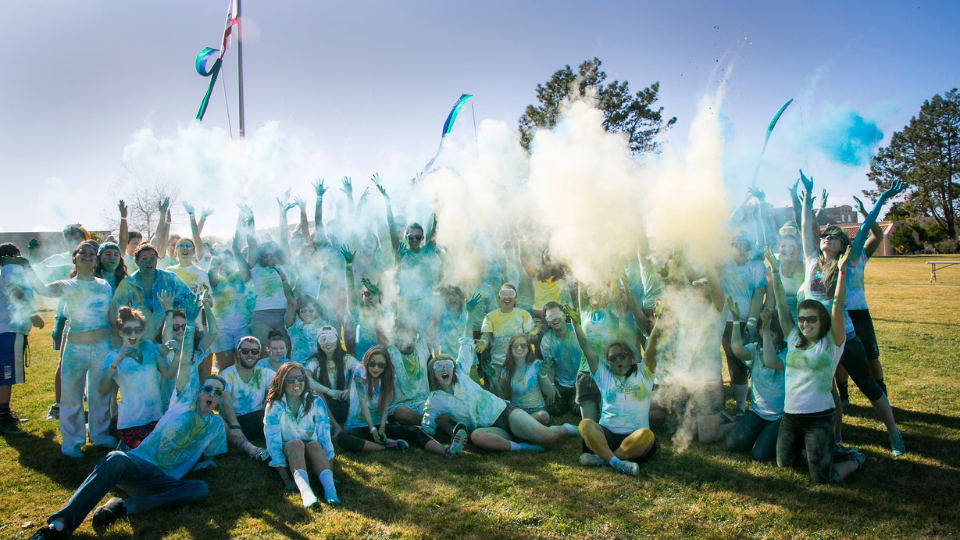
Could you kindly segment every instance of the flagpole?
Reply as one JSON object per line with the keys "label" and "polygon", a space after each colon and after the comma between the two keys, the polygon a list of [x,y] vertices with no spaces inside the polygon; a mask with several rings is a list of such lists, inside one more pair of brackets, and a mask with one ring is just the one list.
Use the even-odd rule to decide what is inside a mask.
{"label": "flagpole", "polygon": [[243,76],[242,58],[241,5],[241,0],[236,0],[236,12],[234,15],[237,21],[237,50],[238,64],[239,98],[239,135],[240,139],[244,139],[245,132],[244,111]]}

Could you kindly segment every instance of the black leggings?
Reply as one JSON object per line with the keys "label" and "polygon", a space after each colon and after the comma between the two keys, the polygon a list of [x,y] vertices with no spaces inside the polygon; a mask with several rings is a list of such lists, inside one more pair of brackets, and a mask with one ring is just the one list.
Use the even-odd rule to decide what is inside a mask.
{"label": "black leggings", "polygon": [[776,448],[776,456],[778,467],[789,467],[803,465],[801,450],[806,449],[807,466],[812,479],[815,483],[826,483],[838,481],[832,468],[835,442],[835,412],[832,408],[822,412],[806,414],[795,414],[785,413],[781,419]]}
{"label": "black leggings", "polygon": [[[409,444],[423,449],[429,442],[434,440],[419,427],[403,426],[396,424],[386,424],[385,429],[386,438],[404,440]],[[341,431],[336,438],[337,444],[347,451],[354,452],[362,452],[365,441],[376,443],[368,427],[359,427]]]}
{"label": "black leggings", "polygon": [[841,358],[840,363],[863,394],[872,402],[877,400],[884,396],[884,392],[874,379],[870,370],[866,352],[860,339],[856,335],[847,338]]}

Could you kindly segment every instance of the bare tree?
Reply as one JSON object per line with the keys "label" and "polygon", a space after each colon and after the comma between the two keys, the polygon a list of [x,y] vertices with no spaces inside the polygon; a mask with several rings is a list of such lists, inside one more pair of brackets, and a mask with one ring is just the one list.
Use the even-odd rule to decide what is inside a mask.
{"label": "bare tree", "polygon": [[[141,232],[146,240],[152,241],[161,218],[159,206],[164,199],[169,198],[172,217],[176,222],[181,211],[179,201],[180,186],[176,182],[161,174],[141,168],[135,163],[123,162],[118,179],[114,183],[110,191],[116,201],[123,200],[128,208],[128,226]],[[113,231],[119,228],[119,212],[115,202],[102,211],[105,222]]]}

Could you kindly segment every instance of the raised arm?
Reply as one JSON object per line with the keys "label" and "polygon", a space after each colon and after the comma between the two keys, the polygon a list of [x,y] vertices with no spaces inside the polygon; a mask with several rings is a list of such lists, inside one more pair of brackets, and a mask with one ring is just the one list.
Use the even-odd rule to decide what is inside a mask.
{"label": "raised arm", "polygon": [[[662,334],[662,322],[664,310],[664,303],[658,302],[655,309],[655,318],[654,327],[651,329],[649,338],[647,339],[644,347],[637,350],[642,350],[643,360],[646,367],[652,373],[656,371],[657,361],[656,357],[658,344]],[[638,348],[640,345],[638,334]]]}
{"label": "raised arm", "polygon": [[289,188],[284,195],[284,199],[277,198],[279,209],[278,245],[289,261],[291,257],[289,238],[289,227],[287,217],[287,212],[297,205],[289,201],[290,193]]}
{"label": "raised arm", "polygon": [[[878,223],[874,222],[873,226],[870,229],[870,233],[863,247],[863,253],[868,257],[872,257],[873,255],[882,243],[883,235],[882,229]],[[853,198],[857,204],[859,213],[866,219],[868,215],[863,203],[858,197],[853,196]],[[852,260],[849,262],[853,263],[857,261]]]}
{"label": "raised arm", "polygon": [[325,234],[323,224],[322,210],[323,204],[323,195],[328,190],[324,186],[324,178],[319,178],[312,184],[316,192],[315,215],[315,231],[313,237],[313,242],[319,245],[325,240]]}
{"label": "raised arm", "polygon": [[189,383],[192,369],[191,360],[193,352],[193,348],[195,328],[195,319],[187,318],[187,322],[183,339],[180,345],[179,351],[175,351],[175,357],[178,367],[176,383],[176,393],[179,395]]}
{"label": "raised arm", "polygon": [[118,244],[121,255],[125,255],[127,246],[129,241],[129,232],[127,220],[127,207],[123,200],[119,200],[118,206],[120,213],[120,220]]}
{"label": "raised arm", "polygon": [[724,304],[725,298],[719,278],[715,267],[708,263],[704,265],[704,273],[711,302],[718,312],[722,312],[724,308]]}
{"label": "raised arm", "polygon": [[45,284],[36,273],[29,261],[25,257],[3,257],[0,261],[3,265],[10,264],[16,264],[22,267],[24,271],[24,276],[27,283],[38,295],[49,297],[60,297],[63,293],[61,283],[54,282],[49,284]]}
{"label": "raised arm", "polygon": [[347,314],[351,313],[351,307],[355,305],[358,307],[361,305],[362,299],[358,295],[353,268],[353,262],[355,257],[356,251],[351,252],[348,245],[342,245],[339,251],[345,262],[345,280],[348,290],[347,301],[345,308]]}
{"label": "raised arm", "polygon": [[760,316],[762,343],[763,361],[765,366],[770,369],[780,370],[784,370],[784,362],[777,356],[776,347],[773,342],[770,323],[771,325],[772,316],[770,311],[765,309]]}
{"label": "raised arm", "polygon": [[213,303],[208,290],[201,292],[201,300],[206,317],[207,325],[207,330],[200,344],[202,351],[207,351],[212,345],[218,334],[218,324],[215,313],[213,309]]}
{"label": "raised arm", "polygon": [[802,182],[804,186],[804,191],[802,203],[802,213],[801,226],[804,260],[816,256],[818,248],[817,244],[817,240],[819,236],[819,231],[814,231],[814,221],[812,211],[812,196],[813,182],[812,178],[808,179],[801,171],[800,172]]}
{"label": "raised arm", "polygon": [[771,272],[774,292],[779,319],[785,337],[789,336],[795,324],[794,318],[787,304],[785,292],[780,276],[779,269],[779,262],[773,254],[772,249],[765,249],[765,261]]}
{"label": "raised arm", "polygon": [[169,196],[158,204],[158,209],[159,213],[157,227],[153,239],[153,244],[160,254],[167,254],[166,246],[169,236],[169,223],[168,219],[169,213]]}
{"label": "raised arm", "polygon": [[378,174],[374,174],[371,179],[376,188],[381,194],[383,197],[386,208],[387,225],[392,247],[394,253],[397,253],[400,247],[400,240],[398,231],[396,229],[396,225],[389,197],[381,182]]}
{"label": "raised arm", "polygon": [[788,191],[791,197],[791,201],[794,214],[794,219],[795,223],[800,223],[802,219],[802,205],[799,197],[797,191],[800,180],[798,179],[792,186]]}
{"label": "raised arm", "polygon": [[571,306],[564,304],[563,309],[564,313],[570,318],[574,328],[577,340],[583,354],[587,360],[591,374],[596,373],[599,363],[599,358],[588,341],[582,328],[579,314],[573,310]]}
{"label": "raised arm", "polygon": [[838,269],[838,274],[832,309],[832,317],[831,334],[835,344],[839,347],[844,343],[846,338],[845,325],[845,308],[846,286],[846,269],[852,248],[848,247],[843,254],[841,254],[837,261]]}
{"label": "raised arm", "polygon": [[628,310],[633,316],[637,330],[637,339],[641,341],[641,345],[645,345],[645,336],[647,332],[645,316],[640,307],[630,286],[628,278],[625,271],[621,271],[620,279],[626,300]]}
{"label": "raised arm", "polygon": [[250,268],[247,260],[243,257],[241,248],[240,246],[246,219],[245,213],[241,212],[238,219],[231,247],[231,253],[238,266],[238,270],[242,281],[246,282],[251,279],[250,272]]}
{"label": "raised arm", "polygon": [[731,334],[731,348],[737,358],[744,362],[748,362],[751,356],[748,350],[744,349],[741,332],[739,326],[736,322],[740,320],[740,313],[739,306],[733,301],[732,297],[727,297],[727,307],[734,321],[733,328]]}
{"label": "raised arm", "polygon": [[879,197],[872,210],[865,216],[856,236],[851,243],[849,257],[851,262],[856,263],[863,252],[864,246],[870,231],[875,224],[880,212],[887,201],[892,198],[895,197],[905,190],[906,186],[902,181],[895,181],[890,188],[884,191]]}

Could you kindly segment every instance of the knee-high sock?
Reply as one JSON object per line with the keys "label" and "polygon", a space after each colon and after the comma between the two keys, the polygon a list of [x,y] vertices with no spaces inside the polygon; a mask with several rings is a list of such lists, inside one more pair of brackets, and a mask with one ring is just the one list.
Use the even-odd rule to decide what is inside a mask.
{"label": "knee-high sock", "polygon": [[310,486],[309,478],[305,469],[298,469],[293,474],[294,480],[300,492],[303,503],[305,507],[310,507],[316,505],[318,501],[316,496]]}
{"label": "knee-high sock", "polygon": [[332,472],[328,468],[319,474],[319,478],[324,490],[325,498],[329,499],[332,498],[337,498],[337,495],[334,478]]}

